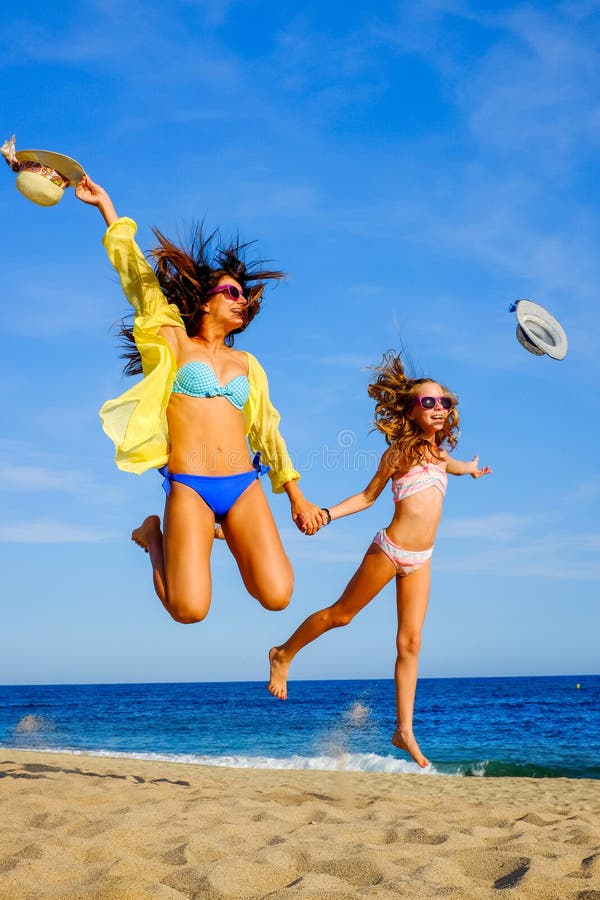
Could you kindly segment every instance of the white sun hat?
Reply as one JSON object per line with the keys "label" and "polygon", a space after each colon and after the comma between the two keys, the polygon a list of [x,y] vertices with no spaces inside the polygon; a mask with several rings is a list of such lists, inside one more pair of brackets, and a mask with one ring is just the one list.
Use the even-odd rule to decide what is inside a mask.
{"label": "white sun hat", "polygon": [[517,324],[516,333],[517,339],[522,346],[531,353],[538,356],[542,356],[545,355],[544,351],[540,349],[533,343],[530,340],[520,324]]}
{"label": "white sun hat", "polygon": [[530,352],[536,355],[547,355],[556,360],[561,360],[566,356],[568,344],[566,335],[560,323],[543,307],[527,299],[521,299],[510,307],[510,311],[516,312],[518,323],[516,333],[518,341]]}
{"label": "white sun hat", "polygon": [[39,205],[44,206],[54,205],[60,201],[66,188],[77,184],[85,174],[83,167],[73,159],[62,154],[43,150],[26,150],[15,152],[15,138],[14,136],[0,147],[0,151],[13,171],[17,172],[16,187],[26,198]]}

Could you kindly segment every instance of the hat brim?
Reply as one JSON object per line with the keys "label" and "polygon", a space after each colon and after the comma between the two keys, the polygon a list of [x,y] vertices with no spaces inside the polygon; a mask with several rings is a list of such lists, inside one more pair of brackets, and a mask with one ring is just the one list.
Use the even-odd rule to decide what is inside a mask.
{"label": "hat brim", "polygon": [[14,154],[19,162],[26,162],[24,161],[36,162],[53,169],[69,181],[71,186],[75,186],[85,174],[83,167],[73,159],[62,154],[41,150],[22,150]]}
{"label": "hat brim", "polygon": [[[560,323],[546,310],[540,305],[524,299],[516,302],[516,314],[521,331],[528,344],[532,344],[541,352],[537,355],[546,354],[555,360],[561,360],[566,356],[568,344],[566,335]],[[531,349],[521,339],[517,330],[517,338],[526,349]]]}

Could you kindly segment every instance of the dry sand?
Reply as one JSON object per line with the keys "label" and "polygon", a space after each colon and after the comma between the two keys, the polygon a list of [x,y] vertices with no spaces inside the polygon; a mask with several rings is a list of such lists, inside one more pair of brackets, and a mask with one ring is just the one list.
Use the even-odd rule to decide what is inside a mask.
{"label": "dry sand", "polygon": [[172,898],[358,898],[362,897],[455,898],[462,900],[549,898],[556,900],[600,900],[600,782],[562,779],[541,780],[212,768],[155,761],[0,750],[0,899],[45,898]]}

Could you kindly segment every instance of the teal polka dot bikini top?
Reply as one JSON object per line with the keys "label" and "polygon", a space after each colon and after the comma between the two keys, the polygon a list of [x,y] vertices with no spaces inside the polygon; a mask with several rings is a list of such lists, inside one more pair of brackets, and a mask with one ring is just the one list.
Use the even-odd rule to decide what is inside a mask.
{"label": "teal polka dot bikini top", "polygon": [[220,385],[214,372],[207,364],[197,361],[192,361],[183,365],[177,372],[171,393],[178,393],[194,397],[214,397],[221,396],[226,398],[232,405],[241,410],[247,402],[249,395],[249,382],[246,375],[237,376],[224,385]]}

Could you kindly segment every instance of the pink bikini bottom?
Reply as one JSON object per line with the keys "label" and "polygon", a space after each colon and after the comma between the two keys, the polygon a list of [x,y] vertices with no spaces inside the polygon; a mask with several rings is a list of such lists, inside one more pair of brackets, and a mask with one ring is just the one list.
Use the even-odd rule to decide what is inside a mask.
{"label": "pink bikini bottom", "polygon": [[381,529],[374,538],[373,543],[381,549],[396,566],[397,575],[404,576],[409,574],[417,569],[425,563],[431,556],[433,551],[433,547],[423,551],[414,551],[403,549],[392,542],[387,536],[385,529]]}

